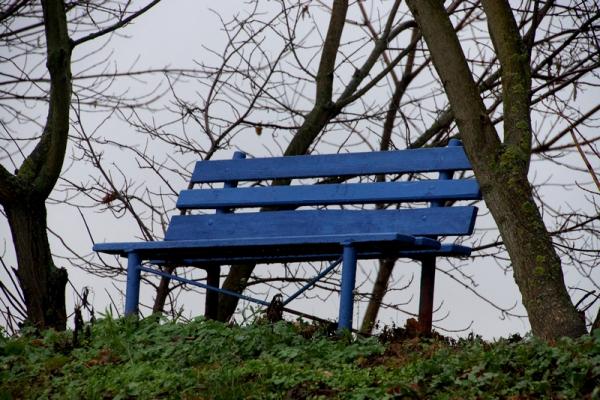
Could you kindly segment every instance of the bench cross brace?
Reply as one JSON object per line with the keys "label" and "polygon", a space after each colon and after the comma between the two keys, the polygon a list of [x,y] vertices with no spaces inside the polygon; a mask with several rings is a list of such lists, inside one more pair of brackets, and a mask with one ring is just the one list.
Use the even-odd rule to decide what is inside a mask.
{"label": "bench cross brace", "polygon": [[343,261],[341,257],[340,258],[330,263],[330,265],[313,278],[306,283],[306,284],[293,294],[288,297],[283,303],[284,306],[288,304],[302,293],[310,288],[330,272]]}
{"label": "bench cross brace", "polygon": [[[139,310],[139,297],[141,273],[142,271],[171,279],[183,283],[198,287],[207,290],[207,296],[212,293],[228,295],[265,306],[269,306],[270,302],[245,295],[209,284],[210,276],[207,277],[207,284],[185,278],[152,268],[142,266],[140,258],[135,252],[128,255],[128,272],[125,315],[137,315]],[[344,260],[344,265],[349,264],[342,256],[340,258],[330,263],[328,267],[311,279],[303,286],[287,298],[283,303],[284,307],[304,292],[312,287],[320,280],[328,274]],[[342,314],[342,307],[347,308],[350,304],[350,310],[344,313],[345,322],[343,327],[339,325],[340,329],[351,327],[352,305],[353,301],[351,297],[349,302],[347,301],[340,305],[340,317]],[[346,277],[347,286],[352,285],[350,292],[350,297],[354,288],[354,281],[350,282]],[[354,268],[354,276],[356,267],[356,259],[355,250],[352,248]],[[347,248],[352,247],[348,245],[344,247],[344,256],[348,252]],[[207,273],[210,274],[210,268],[207,268]],[[343,290],[343,294],[350,289]],[[220,269],[214,269],[216,272]],[[347,320],[349,315],[349,323]]]}

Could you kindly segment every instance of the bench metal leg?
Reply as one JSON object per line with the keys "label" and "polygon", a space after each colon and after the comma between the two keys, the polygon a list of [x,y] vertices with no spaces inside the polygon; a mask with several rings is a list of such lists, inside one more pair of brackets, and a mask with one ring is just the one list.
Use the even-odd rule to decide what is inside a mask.
{"label": "bench metal leg", "polygon": [[350,330],[352,327],[353,301],[353,292],[355,287],[356,271],[357,259],[356,254],[356,250],[352,244],[345,244],[343,252],[343,260],[340,303],[338,329],[339,332],[346,329]]}
{"label": "bench metal leg", "polygon": [[[424,334],[430,334],[432,330],[432,320],[434,293],[436,257],[426,257],[422,259],[422,264],[420,294],[419,315],[418,319],[420,332]],[[441,171],[439,174],[439,180],[451,180],[455,171]],[[452,139],[448,142],[448,147],[462,146],[460,140]],[[431,201],[431,208],[443,207],[445,201]],[[437,239],[436,235],[430,238]]]}
{"label": "bench metal leg", "polygon": [[137,253],[133,252],[128,254],[127,280],[126,283],[126,292],[125,315],[128,316],[137,316],[139,309],[139,297],[140,289],[141,271],[139,267],[141,266],[141,258]]}
{"label": "bench metal leg", "polygon": [[427,257],[422,260],[421,282],[420,291],[419,316],[419,325],[421,333],[427,334],[431,333],[432,327],[432,319],[433,307],[434,293],[436,261],[435,257]]}
{"label": "bench metal leg", "polygon": [[[205,307],[205,317],[208,319],[216,320],[218,315],[219,297],[219,293],[214,290],[206,290]],[[206,284],[213,287],[218,288],[220,287],[220,266],[216,265],[214,266],[206,267],[207,276],[206,280]]]}

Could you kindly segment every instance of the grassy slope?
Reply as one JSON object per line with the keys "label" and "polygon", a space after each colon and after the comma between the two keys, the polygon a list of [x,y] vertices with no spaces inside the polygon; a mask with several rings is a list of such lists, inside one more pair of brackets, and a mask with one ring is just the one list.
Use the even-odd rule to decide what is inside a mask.
{"label": "grassy slope", "polygon": [[0,338],[0,399],[24,398],[88,399],[115,398],[183,398],[190,399],[285,398],[289,399],[310,398],[376,399],[387,398],[459,399],[492,398],[526,399],[531,398],[567,398],[571,399],[600,398],[600,335],[549,344],[530,339],[514,343],[503,341],[494,343],[472,340],[449,344],[443,341],[403,340],[382,344],[376,339],[329,338],[314,332],[311,326],[283,323],[245,327],[228,327],[218,323],[199,320],[188,324],[160,323],[149,319],[139,322],[106,318],[94,324],[91,339],[76,348],[72,347],[72,334],[47,333],[41,338],[23,337],[15,339]]}

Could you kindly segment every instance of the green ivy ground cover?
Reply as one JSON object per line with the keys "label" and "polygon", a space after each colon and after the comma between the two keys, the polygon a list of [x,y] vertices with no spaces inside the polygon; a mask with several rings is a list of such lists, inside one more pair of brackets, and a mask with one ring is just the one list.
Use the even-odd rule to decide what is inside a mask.
{"label": "green ivy ground cover", "polygon": [[600,399],[600,333],[575,340],[566,339],[550,344],[529,338],[518,341],[505,340],[489,343],[476,339],[455,342],[417,339],[382,341],[378,339],[333,338],[316,332],[310,325],[285,323],[233,327],[201,319],[185,324],[148,319],[139,321],[106,318],[93,325],[90,337],[74,348],[71,333],[46,332],[41,336],[24,335],[18,338],[0,337],[0,399],[246,399],[294,399],[313,398],[366,399]]}

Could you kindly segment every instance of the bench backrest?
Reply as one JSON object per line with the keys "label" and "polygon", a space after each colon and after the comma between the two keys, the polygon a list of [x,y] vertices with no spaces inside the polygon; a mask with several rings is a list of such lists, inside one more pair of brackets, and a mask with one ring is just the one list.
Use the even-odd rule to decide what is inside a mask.
{"label": "bench backrest", "polygon": [[[402,181],[314,184],[295,184],[283,186],[270,186],[205,188],[182,191],[176,206],[181,209],[225,209],[267,207],[285,211],[269,211],[271,223],[265,225],[265,213],[214,214],[209,217],[194,215],[174,217],[164,240],[230,237],[237,234],[242,237],[265,236],[367,232],[404,232],[416,235],[466,235],[472,232],[476,214],[476,207],[450,207],[391,210],[327,210],[291,210],[305,206],[318,206],[415,202],[442,202],[448,200],[475,200],[481,198],[479,187],[475,179],[429,179],[416,181]],[[446,147],[396,151],[223,160],[198,161],[191,180],[196,184],[224,182],[227,187],[233,182],[285,180],[312,178],[351,177],[388,174],[408,174],[436,172],[451,176],[452,172],[472,169],[470,163],[461,145]]]}

